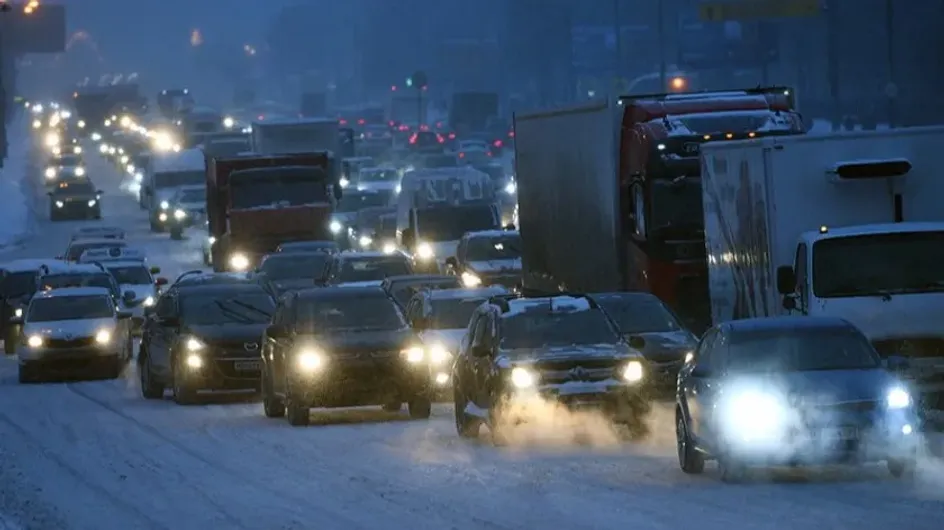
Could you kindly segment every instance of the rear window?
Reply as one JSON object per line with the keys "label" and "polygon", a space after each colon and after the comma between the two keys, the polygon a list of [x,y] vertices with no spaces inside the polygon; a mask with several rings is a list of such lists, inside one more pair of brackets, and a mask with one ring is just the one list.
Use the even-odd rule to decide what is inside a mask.
{"label": "rear window", "polygon": [[436,133],[428,131],[423,131],[414,134],[411,138],[410,141],[411,146],[418,147],[435,147],[440,146],[439,137]]}

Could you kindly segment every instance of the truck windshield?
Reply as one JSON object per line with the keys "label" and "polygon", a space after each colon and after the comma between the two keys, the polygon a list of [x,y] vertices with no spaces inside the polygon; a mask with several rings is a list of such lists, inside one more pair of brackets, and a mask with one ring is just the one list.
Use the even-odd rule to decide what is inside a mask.
{"label": "truck windshield", "polygon": [[417,217],[419,232],[423,240],[433,242],[454,241],[458,240],[467,232],[499,229],[497,219],[490,205],[476,205],[474,206],[442,207],[417,210]]}
{"label": "truck windshield", "polygon": [[678,183],[666,180],[655,180],[651,189],[652,199],[650,229],[655,229],[680,226],[703,225],[702,195],[701,180],[696,178],[686,178]]}
{"label": "truck windshield", "polygon": [[279,206],[294,206],[330,202],[325,183],[321,181],[309,179],[253,179],[240,182],[235,180],[230,183],[232,207],[238,209],[242,209]]}
{"label": "truck windshield", "polygon": [[202,184],[205,180],[205,172],[197,170],[195,171],[167,172],[157,173],[154,176],[154,183],[156,188],[163,188],[176,187],[188,185]]}
{"label": "truck windshield", "polygon": [[[728,111],[722,112],[714,111],[699,113],[672,115],[667,117],[676,130],[682,129],[685,134],[698,135],[724,133],[743,133],[761,130],[791,130],[795,127],[799,133],[799,120],[793,120],[792,113],[779,113],[769,110],[755,110],[751,111]],[[654,120],[662,124],[662,119]]]}
{"label": "truck windshield", "polygon": [[812,280],[813,292],[816,297],[825,298],[932,292],[938,292],[944,289],[944,231],[925,231],[829,238],[814,243],[812,253]]}

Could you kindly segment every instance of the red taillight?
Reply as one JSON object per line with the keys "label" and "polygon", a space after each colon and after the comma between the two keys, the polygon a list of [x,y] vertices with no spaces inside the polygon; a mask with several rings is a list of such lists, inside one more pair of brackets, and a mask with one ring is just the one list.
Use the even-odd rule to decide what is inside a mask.
{"label": "red taillight", "polygon": [[364,125],[366,122],[366,120],[364,119],[359,119],[357,122],[358,125]]}
{"label": "red taillight", "polygon": [[437,134],[437,140],[439,144],[445,143],[445,138],[441,135]]}
{"label": "red taillight", "polygon": [[340,119],[339,122],[340,125],[345,125],[347,124],[347,120],[345,119]]}
{"label": "red taillight", "polygon": [[491,152],[487,152],[487,156],[490,157],[494,156],[493,155],[493,153]]}
{"label": "red taillight", "polygon": [[494,147],[498,147],[498,148],[502,147],[503,143],[501,140],[495,140],[493,143]]}
{"label": "red taillight", "polygon": [[418,139],[418,135],[414,133],[409,139],[409,143],[411,144],[415,144],[416,143]]}
{"label": "red taillight", "polygon": [[458,156],[460,159],[465,157],[465,153],[464,152],[460,152],[458,155]]}
{"label": "red taillight", "polygon": [[397,87],[396,85],[392,85],[390,89],[392,91],[397,91]]}
{"label": "red taillight", "polygon": [[437,122],[436,125],[437,128],[441,128],[443,127],[443,123],[441,122]]}
{"label": "red taillight", "polygon": [[454,133],[450,133],[449,132],[448,137],[450,140],[454,140],[456,138],[456,134]]}
{"label": "red taillight", "polygon": [[514,131],[510,131],[508,134],[508,135],[510,138],[514,138],[515,137],[515,133]]}
{"label": "red taillight", "polygon": [[389,121],[388,124],[390,127],[394,127],[396,124],[396,122],[394,121]]}
{"label": "red taillight", "polygon": [[261,114],[257,116],[257,119],[261,121],[264,120],[264,115],[261,115]]}
{"label": "red taillight", "polygon": [[420,128],[421,131],[427,131],[429,130],[429,126],[427,125],[421,125]]}
{"label": "red taillight", "polygon": [[400,131],[408,131],[409,129],[410,128],[406,125],[400,125],[398,129]]}

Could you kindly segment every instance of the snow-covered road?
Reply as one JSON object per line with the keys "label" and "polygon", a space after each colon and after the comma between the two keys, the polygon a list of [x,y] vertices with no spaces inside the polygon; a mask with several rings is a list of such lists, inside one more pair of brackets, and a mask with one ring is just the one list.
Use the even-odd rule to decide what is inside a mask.
{"label": "snow-covered road", "polygon": [[[671,421],[658,421],[652,441],[638,445],[608,444],[609,437],[599,436],[600,448],[554,444],[497,449],[484,442],[472,443],[456,438],[449,407],[437,406],[430,421],[410,422],[403,416],[365,409],[313,413],[311,428],[291,428],[284,421],[264,419],[259,403],[230,399],[192,408],[142,400],[133,372],[116,381],[74,382],[24,386],[16,383],[14,358],[0,359],[0,528],[121,530],[157,528],[178,529],[463,529],[712,529],[877,528],[939,529],[944,515],[944,465],[933,459],[924,460],[914,485],[891,479],[880,466],[857,471],[825,471],[736,486],[720,484],[713,467],[702,477],[683,476],[676,465]],[[90,174],[106,192],[103,223],[120,225],[142,244],[169,278],[200,265],[197,244],[148,233],[145,217],[131,198],[119,189],[117,175],[102,161],[90,162]],[[55,256],[62,252],[75,223],[42,223],[26,248],[0,254],[0,258]]]}

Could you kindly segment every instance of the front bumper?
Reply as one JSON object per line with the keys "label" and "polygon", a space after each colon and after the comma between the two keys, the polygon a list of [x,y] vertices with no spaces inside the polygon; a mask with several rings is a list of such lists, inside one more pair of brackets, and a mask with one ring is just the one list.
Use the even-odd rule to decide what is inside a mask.
{"label": "front bumper", "polygon": [[641,384],[620,383],[612,381],[595,383],[567,383],[559,385],[548,385],[532,390],[517,390],[508,394],[503,404],[503,418],[518,423],[529,421],[536,414],[544,413],[547,404],[557,405],[572,411],[587,411],[601,414],[613,423],[640,424],[650,412],[651,406],[645,395],[645,387]]}
{"label": "front bumper", "polygon": [[99,209],[99,205],[97,202],[91,206],[88,205],[88,201],[63,201],[61,206],[54,202],[51,210],[51,214],[60,217],[86,217],[95,214]]}
{"label": "front bumper", "polygon": [[103,345],[95,344],[94,339],[79,339],[70,341],[60,340],[35,349],[24,344],[18,345],[17,352],[20,365],[29,364],[69,364],[78,362],[101,361],[118,358],[123,354],[124,347],[114,337],[109,344]]}
{"label": "front bumper", "polygon": [[306,403],[311,407],[322,407],[331,408],[382,405],[397,401],[406,402],[416,397],[432,397],[432,384],[428,365],[424,363],[411,364],[398,357],[394,359],[332,359],[319,370],[306,373],[292,367],[289,377],[291,400]]}
{"label": "front bumper", "polygon": [[261,359],[258,354],[251,356],[237,356],[233,355],[217,356],[198,355],[202,362],[202,366],[192,367],[186,363],[186,356],[192,354],[184,353],[179,354],[185,356],[183,373],[176,374],[183,377],[188,387],[195,390],[259,390],[261,382]]}

